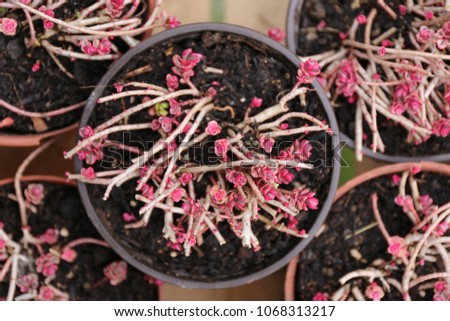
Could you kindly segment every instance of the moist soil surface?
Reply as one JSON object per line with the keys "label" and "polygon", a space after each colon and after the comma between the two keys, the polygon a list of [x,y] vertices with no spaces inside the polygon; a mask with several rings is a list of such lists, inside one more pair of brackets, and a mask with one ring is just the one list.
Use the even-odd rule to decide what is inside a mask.
{"label": "moist soil surface", "polygon": [[[296,48],[297,55],[308,56],[332,50],[338,50],[342,45],[342,41],[339,36],[339,32],[347,33],[355,18],[360,14],[368,15],[373,8],[377,8],[378,12],[372,28],[372,35],[373,39],[395,26],[404,36],[406,49],[415,49],[410,43],[408,34],[412,15],[408,14],[404,16],[398,15],[398,19],[394,20],[383,10],[378,6],[376,0],[360,0],[360,8],[353,8],[351,4],[357,1],[343,0],[304,0],[303,8],[294,23],[298,28]],[[434,136],[425,142],[418,145],[407,143],[406,140],[408,133],[403,127],[378,114],[378,129],[386,147],[385,154],[399,156],[429,156],[450,153],[450,139],[448,138]],[[348,103],[346,99],[339,97],[336,102],[335,114],[339,124],[340,130],[353,140],[355,135],[355,113],[356,105]],[[365,138],[363,144],[369,148],[372,142],[372,132],[367,124],[363,121]],[[398,6],[405,3],[400,0],[386,0],[385,3],[398,13]],[[364,26],[357,29],[356,40],[364,43]],[[327,28],[321,31],[316,28],[321,20],[326,22]]]}
{"label": "moist soil surface", "polygon": [[[295,84],[296,67],[264,45],[239,36],[216,32],[204,32],[171,42],[164,42],[136,56],[112,81],[120,81],[129,72],[145,66],[151,66],[151,72],[126,80],[145,81],[164,86],[167,73],[171,72],[173,54],[181,54],[184,49],[190,48],[206,57],[195,67],[195,75],[191,80],[204,93],[217,81],[216,87],[217,93],[214,102],[216,106],[232,106],[236,114],[234,119],[227,113],[213,110],[206,121],[215,120],[224,128],[232,128],[243,119],[245,111],[251,100],[255,96],[263,99],[263,107],[275,104],[280,92],[287,93]],[[134,201],[136,180],[114,189],[108,202],[103,201],[104,187],[87,185],[89,195],[99,217],[108,230],[135,258],[154,269],[171,276],[198,281],[209,282],[228,280],[254,273],[276,262],[296,246],[301,240],[273,230],[267,230],[261,222],[253,224],[253,230],[261,245],[261,250],[257,252],[242,247],[241,242],[230,229],[227,223],[220,223],[219,228],[227,243],[221,246],[210,232],[204,233],[204,243],[194,249],[189,257],[169,248],[162,235],[163,221],[163,212],[155,209],[146,228],[124,230],[122,212],[131,212],[137,217],[140,205]],[[320,202],[324,202],[328,194],[332,166],[319,166],[315,169],[296,172],[295,184],[303,184],[316,192]],[[331,136],[323,133],[310,133],[307,137],[315,148],[309,162],[318,165],[322,159],[329,165],[332,159]],[[97,106],[87,124],[96,127],[121,111],[130,103],[127,99]],[[207,165],[217,162],[213,147],[215,139],[226,138],[223,129],[221,134],[207,140],[203,147],[188,151],[190,162]],[[150,148],[148,142],[155,142],[159,135],[151,131],[134,131],[113,138],[132,146]],[[291,111],[304,111],[322,120],[327,120],[325,112],[316,94],[311,91],[307,96],[307,106],[301,106],[298,99],[290,103]],[[299,227],[308,231],[319,214],[319,210],[299,213]],[[110,149],[104,153],[111,162],[96,163],[95,172],[114,167],[117,163],[117,151]],[[146,112],[130,117],[128,123],[149,122],[154,118]],[[292,137],[277,140],[273,153],[292,144]],[[204,180],[195,186],[197,198],[205,194],[206,185]],[[254,133],[244,137],[245,144],[250,147],[257,142]],[[223,75],[204,72],[206,67],[222,69]],[[289,123],[291,129],[304,125],[303,121],[294,120]],[[115,92],[111,83],[102,96]],[[127,167],[130,157],[124,154],[122,160]],[[204,124],[200,131],[204,131]]]}
{"label": "moist soil surface", "polygon": [[[400,206],[396,205],[394,200],[398,194],[398,187],[392,183],[392,175],[386,175],[361,184],[340,198],[334,205],[325,223],[327,228],[314,239],[311,243],[300,255],[295,278],[295,299],[300,300],[311,300],[316,292],[325,292],[331,294],[339,288],[339,279],[346,274],[357,269],[363,269],[367,267],[376,259],[390,260],[390,256],[387,252],[388,245],[377,226],[359,234],[355,232],[375,222],[371,204],[371,196],[375,191],[378,195],[378,205],[381,216],[390,235],[406,236],[412,227],[411,222]],[[429,195],[433,198],[434,204],[441,205],[449,202],[448,186],[450,186],[450,177],[432,173],[418,173],[416,177],[421,195]],[[435,264],[427,263],[421,268],[417,266],[416,271],[419,275],[443,270]],[[414,288],[411,292],[412,300],[432,300],[434,291],[428,290],[425,296],[420,296]],[[396,291],[385,293],[383,300],[402,300],[401,295]],[[349,253],[354,248],[362,254],[362,260],[357,260]],[[368,286],[367,282],[361,280],[358,287],[363,291]],[[409,193],[409,185],[406,192]]]}
{"label": "moist soil surface", "polygon": [[[26,43],[30,36],[28,24],[22,24],[26,19],[22,10],[16,10],[6,14],[0,12],[0,18],[14,18],[18,23],[16,35],[11,37],[0,34],[0,98],[10,104],[31,112],[48,112],[85,101],[92,90],[106,71],[110,62],[100,62],[77,59],[73,61],[63,56],[56,56],[67,70],[74,75],[75,79],[71,79],[58,67],[44,47],[38,46],[27,48]],[[18,115],[0,106],[0,120],[8,116],[14,118],[14,123],[12,127],[0,129],[0,133],[21,134],[36,133],[36,129],[32,118]],[[66,127],[78,121],[82,112],[82,108],[63,115],[42,119],[49,131]],[[77,12],[95,2],[94,0],[77,0],[69,1],[55,12],[55,17],[61,19],[72,19]],[[37,20],[34,24],[37,36],[43,31],[42,20]],[[38,71],[33,72],[32,67],[38,60],[41,66]],[[63,44],[67,50],[67,43],[60,43],[51,39],[51,43],[57,46]]]}
{"label": "moist soil surface", "polygon": [[[54,284],[70,295],[70,300],[158,300],[158,291],[157,287],[148,283],[144,278],[144,274],[128,265],[128,278],[117,286],[111,286],[104,276],[103,269],[112,262],[120,260],[119,256],[110,249],[96,245],[81,245],[75,248],[78,255],[76,260],[72,264],[61,260]],[[41,235],[49,228],[55,228],[59,230],[65,228],[70,232],[68,237],[59,236],[57,244],[52,246],[63,246],[73,240],[87,237],[101,239],[85,212],[76,188],[68,186],[49,183],[42,183],[45,188],[45,195],[42,204],[38,206],[38,214],[28,213],[29,224],[32,235]],[[0,221],[4,223],[4,230],[11,235],[17,242],[22,236],[19,209],[17,203],[8,198],[8,194],[14,194],[14,189],[12,184],[0,187]],[[6,298],[9,283],[2,282],[0,286],[0,298]],[[34,257],[38,256],[37,250],[33,247]],[[28,183],[22,183],[22,188],[26,188]],[[21,294],[17,288],[16,295]]]}

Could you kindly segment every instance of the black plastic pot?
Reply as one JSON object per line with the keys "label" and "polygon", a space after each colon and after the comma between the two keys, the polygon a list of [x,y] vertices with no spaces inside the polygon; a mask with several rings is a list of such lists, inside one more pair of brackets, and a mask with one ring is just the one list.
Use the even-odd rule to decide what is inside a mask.
{"label": "black plastic pot", "polygon": [[[299,29],[299,20],[302,12],[304,0],[290,0],[287,16],[286,25],[286,38],[287,46],[292,52],[297,53],[297,37]],[[433,155],[429,156],[415,157],[401,156],[389,155],[377,152],[373,152],[370,148],[363,146],[363,151],[364,155],[380,161],[394,163],[427,161],[440,162],[450,162],[450,153],[446,154]],[[342,132],[340,134],[341,142],[345,145],[354,149],[355,145],[354,140]]]}
{"label": "black plastic pot", "polygon": [[[79,190],[87,213],[102,236],[122,258],[145,273],[165,282],[184,287],[210,289],[231,287],[250,283],[266,276],[286,265],[291,259],[306,247],[325,219],[331,206],[337,188],[340,169],[338,161],[340,159],[338,127],[329,102],[320,86],[316,81],[313,85],[321,101],[334,134],[332,138],[332,145],[334,149],[333,168],[328,197],[322,204],[322,208],[315,222],[308,232],[311,236],[300,241],[294,248],[278,261],[271,265],[267,266],[256,272],[245,276],[223,281],[212,282],[192,281],[167,275],[154,269],[147,263],[132,256],[116,238],[110,229],[102,223],[95,210],[88,194],[86,184],[79,182]],[[80,126],[86,125],[105,87],[118,72],[136,55],[155,45],[170,39],[174,40],[187,38],[190,34],[208,31],[224,32],[250,38],[257,42],[278,52],[286,64],[293,64],[296,69],[300,62],[298,58],[286,48],[267,37],[257,32],[237,26],[224,24],[201,23],[197,24],[186,25],[160,33],[142,43],[130,51],[112,66],[97,86],[89,98],[87,106],[84,112]],[[78,158],[75,162],[77,173],[82,169],[82,163]]]}

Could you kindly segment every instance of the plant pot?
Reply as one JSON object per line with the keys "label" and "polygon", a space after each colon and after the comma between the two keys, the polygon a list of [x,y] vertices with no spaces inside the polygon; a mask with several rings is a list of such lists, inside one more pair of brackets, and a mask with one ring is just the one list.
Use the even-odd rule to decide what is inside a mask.
{"label": "plant pot", "polygon": [[[320,292],[318,284],[311,280],[310,273],[314,274],[317,280],[324,280],[330,282],[336,289],[340,286],[336,280],[351,271],[369,266],[372,260],[378,259],[384,255],[388,245],[376,225],[363,232],[361,228],[368,225],[374,221],[370,201],[356,191],[366,190],[365,194],[370,194],[371,187],[390,196],[398,189],[391,180],[392,175],[420,168],[420,173],[415,175],[428,175],[419,178],[419,190],[426,192],[422,194],[434,192],[437,200],[435,203],[440,205],[449,203],[448,192],[448,184],[450,180],[450,166],[431,162],[421,162],[419,163],[401,163],[380,167],[363,174],[353,179],[342,186],[337,191],[333,207],[321,231],[307,249],[289,263],[286,275],[284,288],[286,300],[307,300],[312,298],[311,293]],[[399,235],[404,236],[411,226],[400,206],[393,204],[393,211],[384,213],[380,210],[390,235]],[[363,257],[371,257],[364,262],[355,259],[351,252],[355,247]],[[368,214],[360,212],[354,213],[359,207],[353,203],[353,199],[364,204]],[[379,193],[380,203],[383,208],[387,208],[383,195]],[[303,272],[305,277],[301,280],[302,288],[299,288],[299,279]],[[337,245],[338,249],[331,248],[330,239]],[[330,249],[319,248],[322,244],[330,245]],[[311,259],[320,253],[324,256],[313,260]],[[341,221],[335,221],[338,216],[342,217]],[[329,269],[334,263],[333,272]],[[393,198],[387,201],[394,203]],[[363,235],[371,231],[367,237]],[[350,233],[352,238],[347,238]],[[325,253],[328,251],[336,254]],[[343,235],[347,235],[344,241]],[[396,208],[400,208],[400,213]],[[310,266],[306,268],[308,262]],[[337,275],[332,275],[335,271]]]}
{"label": "plant pot", "polygon": [[[255,254],[244,248],[238,251],[240,240],[232,235],[227,243],[227,256],[220,256],[221,247],[209,246],[205,249],[200,246],[201,251],[208,251],[220,259],[220,263],[210,258],[215,267],[207,270],[210,275],[204,275],[195,271],[191,273],[186,267],[204,269],[209,263],[200,258],[195,251],[188,257],[181,257],[177,251],[162,249],[149,243],[143,249],[136,239],[139,229],[123,230],[122,212],[137,211],[129,204],[136,204],[129,192],[133,192],[134,188],[127,187],[115,189],[117,194],[111,194],[115,200],[105,202],[99,199],[105,189],[79,182],[79,190],[87,213],[101,234],[120,256],[137,268],[163,281],[184,287],[197,288],[224,288],[249,283],[261,278],[284,266],[293,256],[307,246],[311,237],[300,240],[282,236],[276,231],[269,231],[267,235],[274,237],[274,241],[293,242],[276,257],[265,252],[263,245],[261,252]],[[130,63],[131,69],[142,67],[139,63],[149,64],[145,57],[152,57],[145,52],[150,51],[155,54],[177,50],[185,46],[200,48],[203,40],[211,46],[205,46],[205,51],[215,43],[219,46],[234,45],[240,48],[245,43],[245,50],[252,50],[260,45],[264,53],[270,52],[271,66],[282,61],[283,70],[295,71],[300,61],[285,48],[259,33],[240,27],[223,24],[194,24],[183,26],[155,35],[126,54],[113,66],[101,81],[89,99],[80,127],[88,125],[97,126],[91,123],[99,118],[104,119],[110,117],[96,112],[98,99],[104,94],[105,88],[112,82],[116,82],[118,76],[130,70],[121,71]],[[319,168],[317,173],[326,171],[323,188],[319,188],[318,193],[321,202],[320,209],[306,225],[309,235],[313,235],[327,214],[338,182],[339,172],[337,162],[339,151],[330,149],[329,159],[333,158],[330,169]],[[326,148],[339,145],[334,117],[320,88],[314,83],[314,89],[318,96],[314,96],[320,107],[321,112],[333,131],[332,142],[327,143]],[[218,271],[214,276],[214,268],[224,269],[226,260],[235,260],[237,256],[253,270],[233,272],[223,276]],[[155,219],[156,213],[148,225],[152,232],[158,242],[164,245],[167,241],[161,236],[162,220]],[[270,262],[255,266],[250,259],[260,260],[263,251]],[[157,135],[145,130],[137,136],[130,136],[126,141],[134,141],[143,135]],[[75,163],[77,173],[87,164],[77,159]],[[171,64],[170,60],[165,56],[160,58],[167,64]],[[222,97],[220,85],[217,89],[218,97]],[[213,61],[210,67],[217,67],[218,61]],[[221,106],[241,104],[235,101]],[[212,236],[206,242],[218,242]],[[157,77],[166,72],[158,69]],[[103,170],[95,163],[95,171]],[[177,267],[177,271],[169,271],[172,267]],[[207,151],[202,151],[201,154],[208,156]],[[201,71],[202,78],[208,73]],[[165,51],[164,46],[169,46],[169,51]],[[249,85],[245,83],[243,87],[247,89]],[[198,193],[203,192],[195,187]],[[111,110],[118,107],[114,107],[105,110]]]}
{"label": "plant pot", "polygon": [[[357,15],[363,13],[368,16],[367,3],[362,3],[363,8],[354,11],[346,7],[342,9],[345,13],[335,11],[334,6],[342,7],[345,3],[333,1],[330,5],[327,0],[317,2],[309,0],[290,0],[287,16],[286,29],[286,39],[288,48],[301,56],[308,56],[321,53],[330,49],[328,45],[333,49],[338,49],[343,46],[337,32],[318,32],[315,24],[321,19],[327,23],[331,28],[340,28],[333,24],[336,20],[331,21],[332,16],[337,17],[345,16],[340,26],[348,24]],[[372,134],[367,132],[371,131],[363,118],[363,132],[367,137],[367,142],[363,142],[361,154],[380,161],[393,163],[404,162],[418,162],[423,161],[446,162],[450,161],[450,151],[448,143],[448,137],[438,137],[434,136],[429,140],[418,145],[411,143],[406,143],[406,131],[398,125],[389,124],[382,114],[383,119],[382,130],[378,124],[382,138],[390,144],[386,144],[388,150],[391,145],[391,151],[385,153],[378,151],[374,152],[370,146]],[[336,112],[340,129],[341,141],[355,150],[355,124],[355,103],[350,104],[345,100],[339,100],[340,109],[333,108]],[[316,28],[314,34],[319,33],[317,40],[321,39],[323,43],[305,44],[299,49],[300,26],[307,28]],[[319,12],[323,12],[323,16],[313,21],[310,15],[305,19],[305,12],[311,15],[313,9],[303,10],[306,2]],[[339,116],[343,108],[352,108],[352,116]],[[373,0],[373,7],[378,10],[378,16],[388,14]],[[399,22],[403,16],[398,14],[397,8],[391,5],[392,9],[397,13]],[[307,53],[303,53],[298,50],[309,50],[310,47],[318,48]],[[390,140],[390,137],[402,137],[395,140]],[[391,27],[389,19],[385,25]],[[346,2],[344,6],[350,6],[350,2]],[[384,26],[380,22],[376,27]],[[392,98],[388,94],[388,99]],[[439,148],[432,146],[441,146]]]}
{"label": "plant pot", "polygon": [[[130,267],[127,272],[127,279],[115,286],[109,285],[108,280],[103,275],[103,268],[114,262],[118,262],[120,258],[110,249],[98,244],[85,245],[73,247],[78,254],[74,261],[70,263],[61,259],[56,276],[56,282],[49,282],[55,286],[58,281],[58,288],[68,294],[72,300],[159,300],[159,286],[151,285],[146,282],[142,273]],[[48,193],[43,200],[43,204],[37,205],[38,215],[28,212],[31,233],[41,235],[49,228],[56,228],[59,232],[56,243],[51,245],[55,252],[75,239],[84,238],[94,238],[101,241],[96,231],[85,214],[80,200],[76,190],[76,184],[69,182],[64,178],[52,176],[28,176],[22,178],[21,183],[29,183],[42,184]],[[13,179],[2,179],[0,185],[1,211],[2,215],[0,219],[4,224],[4,231],[14,237],[21,237],[19,213],[16,202],[6,197],[6,193],[14,194]],[[0,296],[6,295],[5,291],[8,287],[8,283],[0,282]],[[26,265],[21,267],[18,281],[25,273]],[[49,246],[44,242],[41,246],[46,252]],[[17,287],[15,297],[21,295],[21,291]],[[65,199],[66,205],[62,205],[61,199]],[[49,220],[54,221],[54,225],[50,224]],[[28,185],[22,184],[23,189]],[[30,252],[34,247],[30,245]],[[86,266],[86,262],[92,263]],[[8,281],[9,274],[6,275]],[[40,274],[40,278],[45,278]],[[36,265],[33,261],[32,266]],[[61,238],[65,239],[61,242]]]}
{"label": "plant pot", "polygon": [[[4,94],[0,97],[5,103],[15,105],[28,112],[46,113],[54,111],[69,105],[73,107],[62,115],[41,118],[31,115],[23,116],[0,105],[0,122],[7,117],[11,117],[15,120],[13,125],[4,127],[0,126],[0,146],[37,146],[45,139],[57,136],[78,127],[77,123],[81,116],[82,102],[87,99],[93,86],[99,81],[110,65],[111,61],[89,61],[80,59],[72,62],[66,57],[58,55],[58,58],[68,71],[74,75],[74,79],[69,78],[55,63],[53,59],[42,46],[36,46],[29,49],[25,46],[25,39],[30,37],[28,29],[24,30],[17,26],[17,34],[11,37],[2,35],[3,41],[0,42],[0,49],[5,53],[0,59],[3,73],[2,80]],[[20,9],[7,16],[18,20],[25,19]],[[155,0],[148,0],[148,8],[154,9],[155,5]],[[35,23],[38,34],[41,27],[40,23]],[[56,18],[61,18],[61,12],[56,12]],[[26,90],[20,83],[27,83]],[[146,37],[150,37],[151,33],[145,33]],[[39,90],[42,85],[46,90]],[[39,61],[39,68],[35,67]],[[24,104],[26,108],[19,107]],[[33,68],[39,69],[32,72]],[[124,47],[123,43],[118,47]]]}

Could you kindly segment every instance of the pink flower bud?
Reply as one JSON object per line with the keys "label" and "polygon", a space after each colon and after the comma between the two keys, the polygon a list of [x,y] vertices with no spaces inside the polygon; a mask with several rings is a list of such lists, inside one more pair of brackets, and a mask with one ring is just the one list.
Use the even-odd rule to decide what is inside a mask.
{"label": "pink flower bud", "polygon": [[37,275],[33,273],[29,273],[17,279],[17,285],[22,293],[27,293],[37,289],[39,285],[39,280]]}
{"label": "pink flower bud", "polygon": [[27,201],[32,204],[36,205],[40,204],[44,197],[44,186],[41,184],[29,184],[25,190],[24,189],[24,194]]}
{"label": "pink flower bud", "polygon": [[39,60],[38,60],[33,64],[32,68],[32,72],[36,72],[40,70],[41,66],[41,64]]}
{"label": "pink flower bud", "polygon": [[110,53],[111,51],[112,43],[107,39],[109,38],[104,38],[102,39],[101,39],[97,46],[96,50],[99,55],[105,55]]}
{"label": "pink flower bud", "polygon": [[259,140],[261,146],[264,150],[267,153],[271,153],[273,147],[275,143],[275,139],[270,137],[267,135],[262,135]]}
{"label": "pink flower bud", "polygon": [[77,257],[77,252],[71,248],[67,247],[65,247],[61,255],[61,259],[67,262],[71,263],[75,261]]}
{"label": "pink flower bud", "polygon": [[0,32],[1,32],[7,36],[13,36],[16,34],[17,22],[16,20],[8,18],[2,18],[4,19],[0,19]]}
{"label": "pink flower bud", "polygon": [[434,16],[434,13],[433,12],[429,10],[425,10],[424,12],[424,16],[426,20],[432,20]]}
{"label": "pink flower bud", "polygon": [[400,258],[404,258],[408,257],[409,254],[407,245],[405,239],[401,237],[397,236],[393,236],[388,240],[389,244],[388,249],[388,253],[389,253],[396,257]]}
{"label": "pink flower bud", "polygon": [[415,165],[411,168],[410,172],[412,175],[416,175],[417,174],[421,171],[421,167],[417,165]]}
{"label": "pink flower bud", "polygon": [[91,56],[96,54],[97,52],[97,48],[88,40],[82,40],[80,43],[80,47],[83,53],[84,52],[86,54]]}
{"label": "pink flower bud", "polygon": [[87,167],[89,168],[82,168],[80,172],[83,177],[87,180],[94,180],[96,178],[96,174],[93,168],[91,167]]}
{"label": "pink flower bud", "polygon": [[295,177],[294,174],[290,173],[286,168],[282,168],[284,169],[280,169],[277,173],[277,176],[279,180],[282,184],[288,185],[294,178]]}
{"label": "pink flower bud", "polygon": [[366,288],[365,293],[366,297],[373,300],[374,301],[380,301],[384,296],[384,292],[382,288],[375,282],[373,282]]}
{"label": "pink flower bud", "polygon": [[418,42],[424,44],[428,43],[430,39],[432,39],[434,35],[434,31],[430,29],[425,26],[421,26],[419,32],[416,34],[416,38]]}
{"label": "pink flower bud", "polygon": [[315,301],[328,301],[329,299],[329,294],[322,292],[318,292],[313,296],[312,300]]}
{"label": "pink flower bud", "polygon": [[115,261],[110,264],[106,267],[104,269],[104,274],[109,280],[111,285],[115,286],[121,283],[126,280],[127,277],[128,267],[127,263],[123,261]]}
{"label": "pink flower bud", "polygon": [[39,240],[44,243],[50,244],[54,244],[57,242],[59,234],[59,232],[58,230],[53,228],[48,228],[45,233],[39,236]]}
{"label": "pink flower bud", "polygon": [[263,99],[257,97],[253,97],[250,104],[250,108],[257,108],[261,106],[263,101]]}
{"label": "pink flower bud", "polygon": [[179,86],[179,81],[177,76],[169,74],[167,74],[166,77],[166,82],[167,86],[171,91],[176,90]]}
{"label": "pink flower bud", "polygon": [[170,117],[162,116],[158,118],[159,123],[161,124],[161,128],[164,132],[169,133],[172,129],[172,118]]}
{"label": "pink flower bud", "polygon": [[191,173],[184,173],[180,176],[179,181],[183,186],[185,186],[192,180],[193,176]]}
{"label": "pink flower bud", "polygon": [[90,126],[85,126],[80,128],[79,133],[80,137],[85,138],[87,138],[93,136],[95,133],[94,129]]}
{"label": "pink flower bud", "polygon": [[392,177],[392,181],[394,185],[398,186],[400,183],[401,179],[399,175],[395,174]]}
{"label": "pink flower bud", "polygon": [[215,149],[215,154],[218,156],[224,157],[225,159],[229,146],[229,144],[227,140],[225,139],[219,139],[221,140],[216,140],[214,145]]}
{"label": "pink flower bud", "polygon": [[39,293],[37,297],[38,300],[43,301],[51,301],[54,297],[54,292],[50,287],[46,286],[42,286],[39,291]]}
{"label": "pink flower bud", "polygon": [[366,24],[367,22],[367,17],[365,15],[361,14],[356,17],[356,21],[361,25]]}
{"label": "pink flower bud", "polygon": [[125,212],[122,215],[122,217],[123,221],[128,223],[129,222],[133,222],[137,220],[135,216],[131,213]]}
{"label": "pink flower bud", "polygon": [[225,190],[221,189],[219,185],[213,185],[210,191],[210,195],[213,202],[213,203],[221,205],[227,202],[227,194]]}
{"label": "pink flower bud", "polygon": [[180,187],[174,190],[171,195],[171,199],[175,202],[179,202],[186,194],[186,193],[185,189]]}
{"label": "pink flower bud", "polygon": [[399,9],[400,15],[405,16],[407,13],[407,7],[404,5],[399,5]]}
{"label": "pink flower bud", "polygon": [[172,15],[168,17],[167,18],[164,23],[164,26],[168,29],[172,29],[177,27],[181,24],[179,20],[173,15]]}
{"label": "pink flower bud", "polygon": [[270,28],[267,33],[270,38],[278,42],[280,42],[284,40],[286,35],[284,31],[280,28]]}
{"label": "pink flower bud", "polygon": [[228,170],[226,176],[225,176],[228,181],[232,183],[233,183],[235,188],[244,186],[247,182],[247,180],[245,176],[241,171],[233,170]]}
{"label": "pink flower bud", "polygon": [[300,141],[297,138],[294,142],[293,147],[294,147],[293,154],[295,158],[301,161],[306,161],[311,157],[312,153],[312,146],[309,141],[304,139]]}
{"label": "pink flower bud", "polygon": [[48,254],[41,255],[40,257],[35,260],[36,270],[38,273],[42,273],[44,276],[51,277],[55,276],[56,272],[57,272],[59,263],[60,263],[60,259],[52,253],[48,253]]}
{"label": "pink flower bud", "polygon": [[305,61],[300,63],[300,65],[299,69],[297,73],[297,81],[302,84],[305,84],[312,83],[316,77],[320,74],[321,68],[319,64],[316,60],[312,59],[308,59]]}
{"label": "pink flower bud", "polygon": [[209,122],[205,130],[208,135],[215,136],[221,133],[221,128],[218,124],[217,121],[214,120]]}
{"label": "pink flower bud", "polygon": [[386,48],[383,46],[378,50],[378,54],[381,56],[385,56],[386,52]]}

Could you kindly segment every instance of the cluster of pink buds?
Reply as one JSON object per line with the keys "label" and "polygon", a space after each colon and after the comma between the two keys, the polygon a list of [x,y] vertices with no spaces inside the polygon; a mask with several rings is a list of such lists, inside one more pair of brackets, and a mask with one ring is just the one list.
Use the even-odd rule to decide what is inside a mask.
{"label": "cluster of pink buds", "polygon": [[167,86],[170,91],[174,91],[174,90],[178,89],[179,85],[179,82],[178,77],[170,74],[167,74],[166,78],[166,82]]}
{"label": "cluster of pink buds", "polygon": [[205,57],[198,53],[194,53],[190,48],[183,51],[182,55],[174,55],[172,59],[174,65],[172,68],[173,73],[181,77],[183,82],[188,82],[190,78],[194,75],[194,69],[197,64]]}
{"label": "cluster of pink buds", "polygon": [[307,189],[297,188],[293,190],[293,195],[291,199],[291,204],[300,209],[306,211],[309,209],[314,210],[318,209],[319,201],[315,196],[316,193],[309,190]]}
{"label": "cluster of pink buds", "polygon": [[104,38],[100,40],[98,39],[93,40],[92,42],[88,40],[82,40],[80,43],[80,47],[82,51],[86,54],[91,56],[96,55],[105,55],[110,53],[111,51],[112,44],[108,38]]}
{"label": "cluster of pink buds", "polygon": [[[123,0],[106,0],[106,4],[107,12],[110,16],[116,18],[121,16],[125,5],[125,1]],[[134,2],[138,2],[138,0],[134,0]]]}
{"label": "cluster of pink buds", "polygon": [[167,17],[164,23],[164,27],[168,29],[172,29],[177,27],[181,24],[179,20],[173,15],[171,15]]}
{"label": "cluster of pink buds", "polygon": [[445,50],[450,44],[450,21],[447,21],[442,28],[437,31],[436,34],[437,41],[436,42],[436,46],[441,50]]}
{"label": "cluster of pink buds", "polygon": [[271,153],[272,149],[275,144],[275,139],[270,137],[266,135],[262,135],[259,141],[261,146],[264,150],[267,153]]}
{"label": "cluster of pink buds", "polygon": [[89,168],[82,168],[80,172],[81,175],[84,176],[85,179],[90,180],[94,180],[96,178],[96,174],[93,168],[91,167],[87,167]]}
{"label": "cluster of pink buds", "polygon": [[432,39],[435,33],[432,29],[430,29],[425,26],[421,26],[421,27],[418,33],[417,32],[416,38],[419,43],[426,44]]}
{"label": "cluster of pink buds", "polygon": [[27,201],[31,204],[35,205],[39,205],[42,201],[45,195],[44,192],[44,186],[41,184],[29,184],[24,191],[24,194]]}
{"label": "cluster of pink buds", "polygon": [[39,273],[41,273],[45,276],[50,277],[54,277],[58,269],[58,266],[60,262],[60,259],[55,255],[51,253],[47,253],[42,255],[38,258],[35,260],[36,270]]}
{"label": "cluster of pink buds", "polygon": [[[77,154],[80,160],[85,160],[88,165],[92,165],[103,158],[103,140],[99,138],[99,140],[91,142],[84,148],[80,151]],[[95,133],[91,126],[86,126],[79,129],[79,134],[81,138],[86,139],[94,135]]]}
{"label": "cluster of pink buds", "polygon": [[268,36],[274,40],[278,42],[284,41],[286,34],[281,28],[270,28],[268,31]]}
{"label": "cluster of pink buds", "polygon": [[58,240],[59,235],[59,231],[57,229],[53,228],[48,228],[45,233],[39,236],[39,240],[43,243],[47,243],[47,244],[51,245],[55,244]]}
{"label": "cluster of pink buds", "polygon": [[450,297],[450,291],[449,293],[448,283],[444,281],[439,281],[435,283],[434,288],[434,293],[433,300],[436,301],[449,301]]}
{"label": "cluster of pink buds", "polygon": [[309,141],[304,139],[300,140],[296,139],[292,145],[285,149],[280,151],[277,157],[278,159],[287,160],[297,160],[302,162],[306,161],[311,157],[313,148]]}
{"label": "cluster of pink buds", "polygon": [[407,258],[409,254],[408,249],[408,247],[404,238],[398,236],[394,236],[389,239],[388,253],[389,253],[398,258]]}
{"label": "cluster of pink buds", "polygon": [[433,123],[432,128],[433,134],[440,137],[447,137],[450,133],[450,119],[448,118],[441,118]]}
{"label": "cluster of pink buds", "polygon": [[410,84],[402,84],[395,87],[395,97],[393,103],[390,107],[391,112],[397,115],[401,115],[407,110],[416,115],[420,112],[422,106],[422,102],[419,97],[417,91],[412,88]]}
{"label": "cluster of pink buds", "polygon": [[229,141],[228,143],[227,139],[219,139],[221,140],[216,140],[214,146],[215,150],[215,154],[220,157],[223,157],[224,160],[226,160],[226,154],[228,150],[229,146]]}
{"label": "cluster of pink buds", "polygon": [[218,121],[210,121],[207,126],[205,131],[208,135],[215,136],[221,133],[221,126],[216,122]]}
{"label": "cluster of pink buds", "polygon": [[37,300],[42,301],[51,301],[55,296],[53,289],[48,286],[42,286],[39,290],[38,297],[37,295]]}
{"label": "cluster of pink buds", "polygon": [[316,60],[312,59],[308,59],[305,61],[300,63],[300,66],[297,73],[297,80],[299,84],[307,84],[312,83],[315,79],[320,73],[321,72],[321,68],[319,64]]}
{"label": "cluster of pink buds", "polygon": [[61,255],[61,259],[67,262],[74,262],[77,257],[77,255],[76,251],[69,247],[65,247],[62,252]]}
{"label": "cluster of pink buds", "polygon": [[312,300],[315,301],[328,301],[329,299],[329,294],[324,292],[318,292],[313,296]]}
{"label": "cluster of pink buds", "polygon": [[33,273],[29,273],[17,279],[17,285],[22,293],[27,293],[32,292],[32,291],[37,289],[39,285],[39,280],[37,275]]}
{"label": "cluster of pink buds", "polygon": [[0,33],[2,33],[7,36],[13,36],[16,34],[17,22],[16,20],[8,18],[4,18],[0,19]]}
{"label": "cluster of pink buds", "polygon": [[[55,13],[54,14],[54,10],[48,9],[47,10],[46,6],[42,6],[39,8],[39,12],[40,11],[47,15],[47,16],[54,17]],[[54,25],[54,23],[53,22],[46,19],[43,19],[43,24],[45,29],[53,29]]]}
{"label": "cluster of pink buds", "polygon": [[365,293],[366,297],[373,300],[374,301],[379,301],[383,298],[385,294],[383,290],[376,282],[373,282],[366,288]]}
{"label": "cluster of pink buds", "polygon": [[110,264],[104,268],[104,275],[106,276],[109,281],[111,285],[115,286],[121,283],[126,280],[127,277],[128,267],[127,263],[123,261],[115,261]]}
{"label": "cluster of pink buds", "polygon": [[359,82],[357,75],[355,70],[353,61],[350,59],[346,59],[340,64],[340,68],[337,76],[336,83],[337,88],[336,89],[336,93],[344,95],[348,100],[355,101],[355,89]]}

